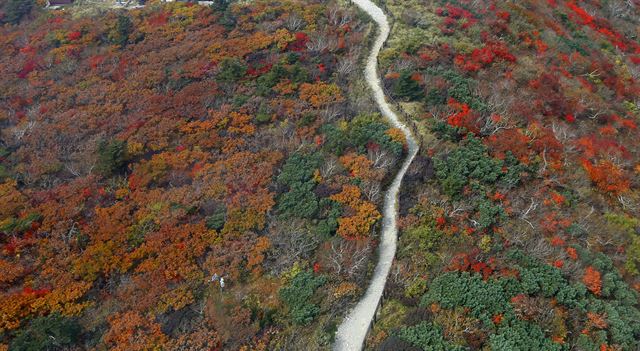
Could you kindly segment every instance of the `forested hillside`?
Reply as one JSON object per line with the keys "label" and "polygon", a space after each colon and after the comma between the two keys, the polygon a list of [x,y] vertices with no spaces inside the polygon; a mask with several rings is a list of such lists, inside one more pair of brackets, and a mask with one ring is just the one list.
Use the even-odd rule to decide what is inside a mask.
{"label": "forested hillside", "polygon": [[400,196],[402,225],[397,259],[387,287],[388,298],[378,323],[369,337],[369,348],[383,350],[637,350],[640,346],[640,221],[640,165],[638,124],[640,116],[640,4],[635,1],[608,0],[578,1],[546,0],[506,1],[455,1],[391,0],[382,2],[394,21],[389,46],[381,54],[380,68],[387,89],[401,111],[413,121],[423,146]]}
{"label": "forested hillside", "polygon": [[[337,324],[363,293],[373,266],[384,190],[407,150],[402,132],[387,125],[379,115],[362,76],[363,61],[374,32],[368,18],[344,1],[296,0],[214,1],[212,6],[151,2],[136,10],[102,10],[79,2],[59,10],[43,10],[43,1],[0,0],[0,313],[0,350],[330,350]],[[390,101],[412,128],[422,148],[406,175],[400,195],[400,241],[379,318],[368,336],[368,350],[523,350],[636,351],[640,346],[640,4],[636,0],[388,0],[378,1],[394,26],[379,59],[379,70]]]}
{"label": "forested hillside", "polygon": [[403,152],[404,136],[381,120],[362,80],[360,65],[372,27],[351,9],[326,1],[260,1],[239,4],[217,0],[211,8],[187,3],[148,4],[142,9],[79,14],[74,7],[46,12],[33,5],[17,16],[10,7],[25,1],[16,0],[3,7],[5,24],[0,34],[0,350],[227,350],[328,349],[337,323],[348,306],[363,292],[376,242],[371,237],[378,225],[382,191]]}

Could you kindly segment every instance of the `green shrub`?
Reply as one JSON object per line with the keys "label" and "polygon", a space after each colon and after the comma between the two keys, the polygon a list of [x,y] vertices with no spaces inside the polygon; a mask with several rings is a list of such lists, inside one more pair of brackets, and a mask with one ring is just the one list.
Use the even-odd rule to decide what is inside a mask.
{"label": "green shrub", "polygon": [[117,140],[113,140],[109,142],[102,140],[98,146],[98,159],[96,167],[101,174],[105,176],[110,176],[118,172],[126,165],[127,157],[127,144],[125,141]]}
{"label": "green shrub", "polygon": [[256,116],[256,122],[259,124],[266,124],[270,122],[272,118],[271,115],[265,112],[259,112]]}
{"label": "green shrub", "polygon": [[31,321],[27,327],[18,331],[15,338],[11,344],[10,351],[39,351],[60,350],[77,342],[80,335],[81,329],[78,323],[73,319],[64,317],[57,313],[43,317],[39,317]]}
{"label": "green shrub", "polygon": [[120,46],[121,48],[126,46],[129,41],[129,37],[133,31],[134,28],[133,23],[129,17],[125,15],[120,14],[117,18],[116,23],[114,27],[109,34],[109,38],[112,43]]}
{"label": "green shrub", "polygon": [[19,24],[23,17],[30,13],[34,5],[34,0],[10,0],[5,4],[7,4],[5,10],[6,10],[5,17],[1,19],[2,23]]}
{"label": "green shrub", "polygon": [[127,241],[131,248],[139,247],[144,242],[146,234],[153,231],[157,230],[158,226],[153,219],[145,219],[130,228],[127,237]]}
{"label": "green shrub", "polygon": [[459,198],[464,187],[472,181],[488,184],[493,184],[502,173],[503,161],[498,159],[494,159],[488,156],[487,147],[477,138],[470,136],[463,145],[450,153],[444,158],[436,158],[434,163],[436,174],[446,194],[454,198]]}
{"label": "green shrub", "polygon": [[541,328],[534,324],[516,320],[508,324],[501,325],[496,334],[489,335],[489,344],[492,351],[511,351],[515,350],[522,351],[537,351],[541,350],[550,351],[559,351],[564,349],[562,345],[558,344],[547,338]]}
{"label": "green shrub", "polygon": [[627,259],[625,263],[625,268],[630,274],[635,275],[640,275],[640,236],[635,235],[632,240],[631,244],[627,250],[626,255],[627,253]]}
{"label": "green shrub", "polygon": [[278,183],[288,187],[288,191],[281,195],[278,200],[277,208],[283,215],[304,218],[311,218],[317,213],[318,207],[318,199],[314,192],[315,184],[313,177],[315,170],[320,166],[321,157],[317,153],[310,154],[306,154],[298,152],[291,155],[285,163],[280,174],[277,179]]}
{"label": "green shrub", "polygon": [[447,100],[446,97],[447,93],[443,91],[438,89],[432,88],[434,89],[429,90],[425,98],[425,103],[430,106],[435,106],[442,105],[446,104]]}
{"label": "green shrub", "polygon": [[473,316],[481,320],[488,326],[494,325],[491,320],[494,315],[503,314],[511,310],[508,302],[511,296],[507,296],[501,286],[492,281],[483,281],[481,275],[477,274],[471,274],[467,272],[447,272],[435,278],[431,283],[429,287],[429,291],[424,295],[421,301],[421,306],[426,306],[432,303],[437,303],[446,308],[451,309],[460,306],[469,308]]}
{"label": "green shrub", "polygon": [[0,227],[0,231],[8,233],[18,233],[23,232],[31,228],[33,222],[37,222],[41,220],[42,216],[36,213],[32,213],[20,218],[11,218],[4,222],[4,224]]}
{"label": "green shrub", "polygon": [[244,77],[247,71],[247,65],[242,61],[238,59],[232,58],[224,58],[220,63],[220,70],[217,75],[217,80],[224,82],[235,82]]}
{"label": "green shrub", "polygon": [[225,208],[221,208],[217,210],[211,215],[206,217],[205,222],[206,227],[209,229],[221,230],[223,227],[225,222],[226,214],[226,210]]}
{"label": "green shrub", "polygon": [[404,243],[403,246],[409,245],[414,246],[421,251],[427,251],[437,249],[443,234],[442,232],[436,229],[434,225],[424,224],[409,229],[404,232],[402,239]]}
{"label": "green shrub", "polygon": [[321,216],[326,219],[318,220],[317,231],[318,235],[322,237],[327,238],[338,229],[338,224],[337,219],[341,216],[342,212],[342,206],[338,203],[328,198],[323,198],[319,200],[319,207],[321,211]]}
{"label": "green shrub", "polygon": [[289,316],[294,323],[300,325],[305,325],[310,323],[318,314],[320,310],[318,305],[310,302],[316,290],[326,282],[326,278],[319,276],[314,276],[311,271],[302,271],[296,275],[287,286],[281,289],[279,293],[281,298],[287,306],[289,310]]}
{"label": "green shrub", "polygon": [[214,11],[225,12],[234,0],[214,0],[210,6]]}
{"label": "green shrub", "polygon": [[431,69],[427,69],[426,73],[433,76],[440,76],[446,80],[449,84],[449,87],[446,92],[448,97],[450,97],[458,101],[466,104],[473,109],[480,112],[484,112],[488,110],[488,106],[474,93],[474,89],[475,83],[473,79],[467,78],[461,75],[457,72],[453,70]]}
{"label": "green shrub", "polygon": [[480,229],[484,229],[489,228],[495,224],[506,218],[506,214],[504,210],[500,205],[494,204],[492,202],[485,198],[478,205],[479,219],[478,221]]}
{"label": "green shrub", "polygon": [[400,72],[400,76],[395,80],[393,87],[393,91],[396,96],[400,98],[406,99],[412,101],[418,100],[424,97],[424,90],[417,81],[412,78],[413,72],[409,70],[404,70]]}
{"label": "green shrub", "polygon": [[370,142],[374,142],[384,149],[390,151],[396,155],[400,155],[404,145],[393,140],[387,133],[390,126],[383,122],[379,114],[363,114],[357,116],[352,120],[347,133],[347,138],[349,145],[357,149],[361,152],[364,152],[366,145]]}
{"label": "green shrub", "polygon": [[435,324],[427,322],[422,322],[414,326],[402,328],[397,334],[398,337],[423,350],[428,351],[461,351],[466,349],[462,346],[453,344],[445,340],[443,336],[442,328]]}
{"label": "green shrub", "polygon": [[438,120],[432,124],[431,131],[436,134],[438,138],[445,140],[454,142],[458,142],[462,139],[462,135],[467,133],[463,133],[463,128],[452,126],[447,123],[443,121]]}
{"label": "green shrub", "polygon": [[311,180],[306,182],[295,182],[289,185],[289,191],[285,193],[279,198],[278,205],[278,209],[282,214],[303,218],[313,218],[317,212],[318,208],[318,199],[314,192],[315,183]]}
{"label": "green shrub", "polygon": [[319,167],[321,159],[320,155],[316,153],[307,154],[302,152],[297,152],[290,155],[277,178],[278,183],[284,185],[290,185],[294,183],[303,183],[312,180],[315,170]]}

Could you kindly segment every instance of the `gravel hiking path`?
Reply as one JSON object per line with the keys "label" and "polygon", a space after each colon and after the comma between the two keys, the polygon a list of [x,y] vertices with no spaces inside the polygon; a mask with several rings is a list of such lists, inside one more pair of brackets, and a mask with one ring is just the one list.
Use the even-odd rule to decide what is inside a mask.
{"label": "gravel hiking path", "polygon": [[369,286],[364,296],[348,314],[339,326],[336,335],[334,350],[339,351],[358,351],[362,349],[366,335],[382,295],[389,272],[395,255],[397,243],[397,213],[398,195],[402,180],[408,168],[418,151],[418,146],[409,129],[402,123],[386,101],[381,83],[377,73],[377,57],[390,32],[390,27],[387,17],[381,8],[369,0],[352,0],[356,5],[370,16],[377,24],[379,31],[367,61],[365,72],[365,77],[374,94],[375,100],[384,117],[396,128],[400,129],[405,135],[408,147],[408,154],[401,167],[387,191],[384,201],[383,222],[379,247],[379,259]]}

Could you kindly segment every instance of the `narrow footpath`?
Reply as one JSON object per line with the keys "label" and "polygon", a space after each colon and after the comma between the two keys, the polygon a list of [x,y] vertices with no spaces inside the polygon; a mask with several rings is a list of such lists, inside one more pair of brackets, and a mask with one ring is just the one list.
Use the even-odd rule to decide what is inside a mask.
{"label": "narrow footpath", "polygon": [[390,32],[390,26],[386,15],[376,4],[369,0],[352,0],[356,5],[370,16],[377,24],[379,31],[367,61],[365,72],[365,77],[374,94],[374,98],[382,114],[390,124],[399,129],[405,134],[408,146],[408,154],[396,176],[385,194],[383,213],[383,223],[381,233],[379,249],[379,259],[369,286],[364,296],[348,314],[338,328],[334,347],[335,351],[357,351],[361,350],[370,325],[382,295],[389,272],[395,255],[397,243],[397,221],[398,195],[402,180],[408,168],[418,151],[418,146],[409,129],[402,123],[386,101],[379,77],[377,73],[377,57]]}

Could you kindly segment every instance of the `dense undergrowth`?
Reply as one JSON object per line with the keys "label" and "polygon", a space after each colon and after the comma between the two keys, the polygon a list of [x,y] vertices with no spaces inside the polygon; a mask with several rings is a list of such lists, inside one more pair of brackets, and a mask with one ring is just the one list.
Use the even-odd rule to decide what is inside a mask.
{"label": "dense undergrowth", "polygon": [[380,56],[385,85],[399,108],[410,117],[422,142],[422,152],[410,170],[401,199],[402,227],[398,255],[387,289],[391,298],[385,306],[382,317],[369,338],[369,347],[384,350],[636,350],[640,339],[640,254],[638,121],[640,117],[640,55],[638,3],[631,1],[507,1],[387,1],[383,3],[395,19],[389,45]]}
{"label": "dense undergrowth", "polygon": [[360,63],[370,25],[336,2],[265,1],[242,3],[215,1],[211,8],[185,3],[153,4],[131,11],[110,11],[88,16],[73,6],[61,11],[11,13],[11,22],[0,30],[0,267],[0,350],[81,350],[226,350],[327,349],[343,311],[361,294],[371,265],[383,187],[403,152],[403,134],[387,126],[376,112],[361,76]]}

